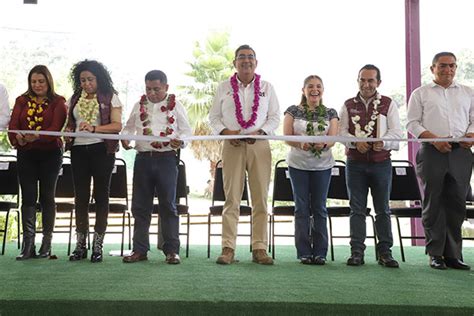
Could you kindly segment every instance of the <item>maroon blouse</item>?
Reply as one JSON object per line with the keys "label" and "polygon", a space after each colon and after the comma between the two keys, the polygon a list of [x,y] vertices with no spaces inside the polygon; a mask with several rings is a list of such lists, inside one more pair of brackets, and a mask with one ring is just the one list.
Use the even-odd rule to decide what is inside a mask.
{"label": "maroon blouse", "polygon": [[[44,107],[43,121],[41,131],[60,131],[63,129],[67,116],[67,107],[65,103],[65,99],[61,96],[57,96],[53,100],[49,100],[48,105]],[[61,137],[41,135],[39,139],[33,142],[20,146],[17,141],[15,133],[9,133],[8,135],[11,145],[17,149],[24,150],[34,149],[47,150],[61,148],[63,144]],[[22,95],[17,98],[11,115],[9,126],[9,130],[29,130],[27,116],[29,96]]]}

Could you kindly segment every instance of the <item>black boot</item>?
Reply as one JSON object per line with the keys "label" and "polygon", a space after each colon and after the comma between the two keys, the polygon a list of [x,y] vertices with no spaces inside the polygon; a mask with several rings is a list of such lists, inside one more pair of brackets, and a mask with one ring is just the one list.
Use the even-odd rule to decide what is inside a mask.
{"label": "black boot", "polygon": [[54,227],[56,212],[55,206],[50,207],[46,207],[42,208],[42,216],[43,236],[42,243],[39,251],[38,258],[48,258],[51,254],[51,244]]}
{"label": "black boot", "polygon": [[22,207],[22,218],[23,238],[22,249],[20,255],[16,257],[16,260],[25,260],[37,257],[36,256],[35,243],[35,235],[36,213],[36,209],[33,207]]}
{"label": "black boot", "polygon": [[103,258],[103,243],[105,235],[105,233],[96,233],[98,232],[94,233],[93,244],[93,252],[91,256],[91,262],[95,263],[98,262],[102,262]]}
{"label": "black boot", "polygon": [[20,255],[16,256],[16,260],[25,260],[33,258],[36,258],[35,241],[33,237],[33,239],[24,237],[22,245],[22,249]]}
{"label": "black boot", "polygon": [[44,232],[43,235],[42,243],[37,257],[40,258],[48,258],[50,255],[51,257],[51,249],[52,233],[50,232]]}
{"label": "black boot", "polygon": [[77,232],[76,235],[77,240],[75,249],[68,259],[71,261],[76,261],[81,260],[87,258],[87,252],[86,241],[87,233]]}

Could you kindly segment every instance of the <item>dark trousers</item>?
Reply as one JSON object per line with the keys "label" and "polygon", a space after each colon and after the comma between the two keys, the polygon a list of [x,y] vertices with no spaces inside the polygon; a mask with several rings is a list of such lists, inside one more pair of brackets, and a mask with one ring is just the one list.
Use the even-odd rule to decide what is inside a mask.
{"label": "dark trousers", "polygon": [[109,209],[109,197],[111,177],[115,162],[115,154],[110,154],[106,152],[106,148],[104,143],[96,143],[98,144],[73,146],[71,150],[71,164],[73,177],[75,196],[76,232],[87,233],[89,230],[89,216],[88,216],[91,191],[91,177],[94,181],[94,197],[96,208],[96,220],[94,228],[95,232],[100,233],[105,233],[107,226],[107,220]]}
{"label": "dark trousers", "polygon": [[461,227],[466,214],[466,198],[472,171],[472,154],[470,150],[459,147],[448,153],[441,153],[433,146],[429,144],[423,144],[417,154],[417,171],[424,184],[424,195],[422,217],[426,241],[426,251],[428,255],[462,259],[462,234]]}
{"label": "dark trousers", "polygon": [[[38,197],[38,186],[39,188],[39,201],[42,214],[43,232],[48,234],[52,233],[54,226],[56,210],[55,201],[55,194],[57,178],[62,164],[62,149],[59,148],[54,150],[18,150],[17,154],[19,182],[20,182],[22,197],[22,217],[34,216],[35,214]],[[23,227],[23,230],[27,237],[34,237],[34,231],[28,230]]]}
{"label": "dark trousers", "polygon": [[165,254],[174,253],[178,254],[180,245],[179,234],[179,217],[177,213],[175,198],[176,198],[176,190],[178,169],[177,168],[177,158],[173,151],[168,153],[154,156],[144,153],[138,153],[135,160],[133,182],[132,212],[135,221],[133,243],[133,250],[142,254],[146,254],[150,250],[149,235],[149,230],[153,209],[153,201],[156,192],[158,198],[160,215],[161,227],[164,241],[162,250]]}

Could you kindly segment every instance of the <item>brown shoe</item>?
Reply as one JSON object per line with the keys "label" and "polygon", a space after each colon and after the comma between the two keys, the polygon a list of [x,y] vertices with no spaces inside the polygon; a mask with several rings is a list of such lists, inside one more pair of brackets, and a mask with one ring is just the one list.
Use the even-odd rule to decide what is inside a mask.
{"label": "brown shoe", "polygon": [[252,261],[259,264],[268,265],[273,265],[273,259],[269,256],[267,254],[265,249],[256,249],[252,251]]}
{"label": "brown shoe", "polygon": [[174,253],[170,253],[166,255],[165,263],[166,262],[168,264],[180,264],[180,258],[178,254]]}
{"label": "brown shoe", "polygon": [[125,263],[133,263],[141,261],[144,261],[148,259],[147,256],[137,252],[133,252],[128,256],[123,257],[122,261]]}
{"label": "brown shoe", "polygon": [[222,250],[222,254],[217,258],[216,263],[221,264],[230,264],[235,262],[234,256],[235,254],[234,249],[228,247],[224,247]]}

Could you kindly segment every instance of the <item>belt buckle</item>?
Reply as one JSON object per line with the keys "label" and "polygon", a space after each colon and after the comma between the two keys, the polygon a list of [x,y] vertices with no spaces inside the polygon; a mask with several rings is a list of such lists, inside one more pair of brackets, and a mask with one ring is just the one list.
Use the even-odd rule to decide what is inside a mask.
{"label": "belt buckle", "polygon": [[450,145],[452,149],[456,149],[460,147],[460,146],[459,142],[449,142]]}

